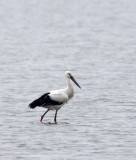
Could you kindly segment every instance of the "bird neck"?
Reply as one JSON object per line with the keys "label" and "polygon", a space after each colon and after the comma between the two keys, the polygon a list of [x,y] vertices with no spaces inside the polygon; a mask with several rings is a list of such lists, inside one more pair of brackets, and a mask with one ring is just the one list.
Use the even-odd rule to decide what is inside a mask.
{"label": "bird neck", "polygon": [[72,85],[69,78],[67,78],[67,88],[70,89],[74,87]]}
{"label": "bird neck", "polygon": [[67,90],[66,88],[68,96],[70,98],[72,98],[74,94],[74,90],[69,78],[67,80]]}

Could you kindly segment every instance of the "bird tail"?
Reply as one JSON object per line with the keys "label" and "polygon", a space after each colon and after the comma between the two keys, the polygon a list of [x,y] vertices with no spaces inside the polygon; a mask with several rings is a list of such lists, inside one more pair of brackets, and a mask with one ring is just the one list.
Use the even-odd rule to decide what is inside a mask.
{"label": "bird tail", "polygon": [[47,97],[49,93],[50,92],[46,93],[39,98],[35,100],[31,103],[30,103],[28,107],[33,109],[37,107],[38,106],[42,106],[44,104]]}
{"label": "bird tail", "polygon": [[39,100],[37,99],[35,100],[31,103],[30,103],[28,107],[32,109],[36,108],[39,104]]}

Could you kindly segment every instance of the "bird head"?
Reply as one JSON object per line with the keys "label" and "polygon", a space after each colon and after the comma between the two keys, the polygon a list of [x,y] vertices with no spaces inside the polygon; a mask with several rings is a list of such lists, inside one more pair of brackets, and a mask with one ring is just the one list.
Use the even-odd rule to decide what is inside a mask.
{"label": "bird head", "polygon": [[66,71],[65,74],[67,78],[72,80],[79,88],[81,88],[79,84],[77,82],[73,76],[70,71]]}

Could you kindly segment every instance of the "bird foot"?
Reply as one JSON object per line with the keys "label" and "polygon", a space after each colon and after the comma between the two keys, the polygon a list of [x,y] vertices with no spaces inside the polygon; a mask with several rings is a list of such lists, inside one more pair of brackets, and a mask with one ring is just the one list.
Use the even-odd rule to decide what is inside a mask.
{"label": "bird foot", "polygon": [[54,121],[56,125],[57,123],[56,119],[55,118]]}
{"label": "bird foot", "polygon": [[41,118],[40,122],[42,122],[44,116],[41,116]]}

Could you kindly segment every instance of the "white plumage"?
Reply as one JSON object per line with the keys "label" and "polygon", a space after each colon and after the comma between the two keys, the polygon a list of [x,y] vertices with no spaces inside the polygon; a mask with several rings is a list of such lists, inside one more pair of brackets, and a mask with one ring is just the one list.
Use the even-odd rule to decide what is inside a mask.
{"label": "white plumage", "polygon": [[[56,91],[51,91],[49,95],[52,100],[62,103],[67,103],[69,99],[68,95],[65,93],[65,90],[54,90]],[[54,105],[54,107],[55,107],[55,106]],[[47,108],[48,108],[48,107],[47,106]]]}
{"label": "white plumage", "polygon": [[41,117],[41,123],[42,121],[42,120],[45,114],[50,110],[56,110],[56,111],[55,115],[54,120],[56,124],[57,111],[66,103],[74,96],[74,90],[72,85],[70,81],[70,79],[80,88],[81,88],[72,75],[69,71],[66,71],[65,74],[67,78],[67,87],[64,89],[49,91],[51,92],[46,93],[39,98],[35,100],[31,103],[29,105],[30,108],[34,108],[38,106],[41,107],[47,108],[48,109]]}

